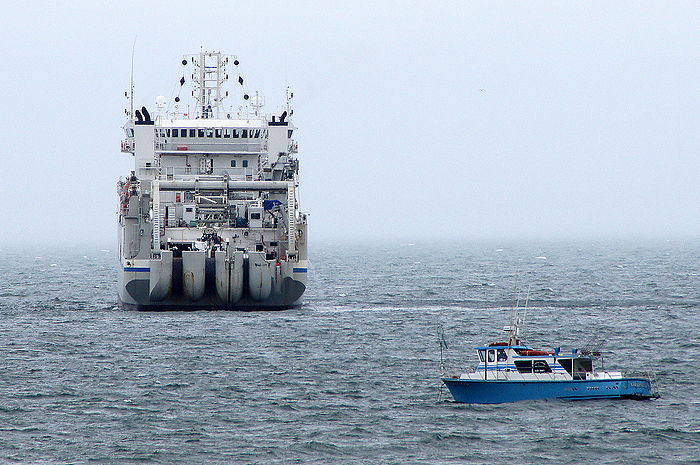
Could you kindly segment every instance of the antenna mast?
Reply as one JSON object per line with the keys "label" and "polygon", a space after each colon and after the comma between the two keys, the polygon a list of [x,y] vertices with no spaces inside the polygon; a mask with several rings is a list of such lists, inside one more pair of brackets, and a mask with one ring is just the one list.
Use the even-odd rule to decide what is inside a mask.
{"label": "antenna mast", "polygon": [[134,61],[135,49],[136,37],[135,37],[132,48],[131,66],[130,89],[130,109],[129,118],[133,119],[134,112],[133,108],[134,104]]}
{"label": "antenna mast", "polygon": [[197,92],[195,97],[198,103],[198,117],[203,119],[214,118],[220,118],[223,113],[223,101],[226,96],[222,91],[222,85],[228,78],[225,69],[229,61],[229,57],[219,52],[212,52],[200,51],[198,60],[192,60],[197,72],[193,75]]}
{"label": "antenna mast", "polygon": [[521,312],[519,307],[520,295],[518,294],[515,307],[513,309],[510,324],[502,329],[508,333],[508,345],[517,345],[521,343],[522,327],[523,323],[529,301],[530,289],[529,285],[528,288],[525,300],[525,306],[521,314]]}

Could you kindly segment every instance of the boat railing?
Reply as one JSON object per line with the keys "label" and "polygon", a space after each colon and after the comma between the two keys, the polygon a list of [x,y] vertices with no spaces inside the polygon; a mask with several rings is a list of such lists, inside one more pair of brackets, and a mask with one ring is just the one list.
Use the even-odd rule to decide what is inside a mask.
{"label": "boat railing", "polygon": [[566,373],[521,373],[517,371],[495,370],[487,373],[480,371],[464,375],[472,379],[499,381],[550,381],[571,380],[570,376]]}
{"label": "boat railing", "polygon": [[587,379],[619,379],[623,377],[622,372],[602,371],[597,371],[593,372],[588,372],[586,378]]}
{"label": "boat railing", "polygon": [[501,379],[516,380],[549,380],[553,381],[557,380],[561,380],[567,376],[561,373],[522,373],[515,371],[505,372],[505,377]]}
{"label": "boat railing", "polygon": [[627,378],[639,378],[646,379],[653,383],[657,381],[656,373],[649,371],[625,371],[623,375]]}
{"label": "boat railing", "polygon": [[250,139],[237,141],[213,139],[208,139],[202,140],[185,138],[181,140],[173,139],[165,139],[160,137],[156,137],[155,144],[155,149],[162,152],[184,152],[188,151],[199,152],[229,153],[256,154],[267,151],[267,139]]}
{"label": "boat railing", "polygon": [[214,169],[212,173],[199,173],[199,170],[191,167],[162,167],[160,173],[159,180],[170,180],[176,178],[186,180],[194,180],[196,176],[197,178],[210,177],[223,179],[226,175],[230,180],[239,181],[254,180],[258,177],[253,168],[228,168]]}
{"label": "boat railing", "polygon": [[121,141],[121,152],[126,153],[131,153],[134,151],[135,147],[134,139],[132,138],[128,138]]}

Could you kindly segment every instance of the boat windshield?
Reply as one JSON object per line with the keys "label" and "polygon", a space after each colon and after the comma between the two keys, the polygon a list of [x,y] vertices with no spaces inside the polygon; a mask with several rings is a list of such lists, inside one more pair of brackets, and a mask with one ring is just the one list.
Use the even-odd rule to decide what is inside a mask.
{"label": "boat windshield", "polygon": [[480,350],[478,352],[481,363],[485,361],[485,352],[484,350]]}
{"label": "boat windshield", "polygon": [[503,349],[498,349],[497,354],[497,359],[499,362],[502,361],[506,361],[507,359],[507,355],[505,350]]}

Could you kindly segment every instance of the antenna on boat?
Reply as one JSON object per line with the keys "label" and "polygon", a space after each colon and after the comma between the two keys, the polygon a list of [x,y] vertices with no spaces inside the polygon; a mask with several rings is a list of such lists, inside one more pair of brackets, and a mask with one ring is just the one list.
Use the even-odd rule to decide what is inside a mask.
{"label": "antenna on boat", "polygon": [[528,289],[527,290],[525,304],[524,306],[525,310],[527,309],[529,301],[529,297],[531,288],[531,285],[528,285]]}
{"label": "antenna on boat", "polygon": [[[443,326],[439,323],[437,330],[438,342],[440,349],[440,367],[441,377],[445,377],[447,372],[445,364],[444,355],[444,350],[447,350],[449,348],[446,340]],[[438,396],[437,401],[441,402],[444,383],[440,383],[440,387],[438,389]]]}
{"label": "antenna on boat", "polygon": [[438,327],[438,331],[437,333],[440,350],[440,370],[443,376],[446,372],[446,368],[444,358],[444,350],[449,348],[445,337],[444,330],[441,324]]}
{"label": "antenna on boat", "polygon": [[526,299],[521,318],[520,317],[519,328],[519,332],[523,329],[524,323],[526,317],[529,304],[529,299],[531,288],[531,284],[528,284],[528,287],[526,295]]}
{"label": "antenna on boat", "polygon": [[134,65],[135,47],[137,36],[135,36],[134,41],[132,47],[131,68],[130,85],[130,111],[129,115],[133,120],[134,111],[133,107],[134,103]]}
{"label": "antenna on boat", "polygon": [[519,305],[520,299],[520,293],[517,294],[515,307],[513,309],[509,325],[502,329],[508,333],[508,345],[519,345],[521,341],[522,329],[524,319],[529,301],[530,290],[530,286],[529,284],[525,299],[525,305],[521,314]]}

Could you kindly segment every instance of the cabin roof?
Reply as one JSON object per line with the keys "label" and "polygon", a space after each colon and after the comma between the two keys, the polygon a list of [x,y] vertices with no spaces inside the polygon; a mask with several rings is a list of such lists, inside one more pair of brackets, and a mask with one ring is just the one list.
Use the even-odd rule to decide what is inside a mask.
{"label": "cabin roof", "polygon": [[474,347],[475,350],[502,349],[513,349],[532,350],[532,348],[528,346],[520,345],[512,345],[510,346],[484,346]]}
{"label": "cabin roof", "polygon": [[166,119],[162,118],[157,121],[156,126],[166,128],[174,127],[181,128],[209,128],[222,127],[245,128],[261,128],[267,126],[267,122],[263,119],[258,118],[244,119]]}

